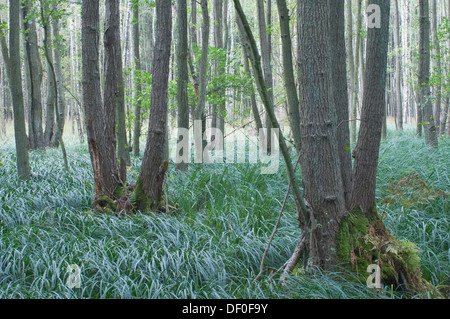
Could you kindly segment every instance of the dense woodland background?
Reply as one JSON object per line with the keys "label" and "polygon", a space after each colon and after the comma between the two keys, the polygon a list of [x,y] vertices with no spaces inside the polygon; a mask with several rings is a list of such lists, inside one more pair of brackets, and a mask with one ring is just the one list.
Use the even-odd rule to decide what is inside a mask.
{"label": "dense woodland background", "polygon": [[[239,1],[244,13],[240,16],[236,0],[170,1],[131,0],[99,1],[98,18],[86,1],[47,0],[15,2],[0,0],[0,96],[0,238],[0,297],[177,298],[341,298],[448,297],[450,254],[449,240],[450,138],[450,0],[336,1],[325,15],[319,16],[327,1],[276,0]],[[191,165],[163,161],[175,158],[178,128],[191,128],[199,120],[208,137],[204,144],[223,137],[213,130],[219,128],[225,141],[257,135],[261,127],[281,126],[280,169],[275,175],[260,175],[261,164],[236,164],[233,158],[225,164]],[[340,230],[316,231],[326,220],[309,218],[319,211],[328,213],[343,224],[350,223],[342,211],[350,211],[371,226],[374,208],[382,221],[386,261],[394,270],[380,294],[366,287],[364,265],[353,246],[348,254],[347,268],[338,268],[326,257],[337,248],[337,259],[341,258]],[[329,142],[347,153],[338,155],[332,147],[306,139],[315,132],[306,131],[307,121],[315,121],[313,113],[324,114],[333,97],[314,94],[317,76],[308,74],[310,59],[330,75],[331,83],[318,81],[322,91],[333,91],[337,112]],[[70,290],[65,284],[67,264],[80,264],[84,281],[81,289]],[[374,32],[366,8],[373,3],[381,5],[385,25]],[[374,130],[361,124],[369,118],[380,122],[380,146],[370,144]],[[22,93],[23,129],[13,122],[21,116],[12,104]],[[323,158],[336,160],[329,171],[314,172]],[[332,193],[344,189],[344,194],[316,196],[329,183]],[[320,29],[330,33],[332,41],[327,52],[321,50],[329,40],[320,36]],[[339,113],[339,97],[347,101],[345,113]],[[369,81],[386,84],[372,92]],[[342,181],[331,183],[325,178],[342,175]],[[367,240],[375,246],[380,244],[366,232]],[[167,214],[138,213],[159,210]],[[308,30],[319,34],[308,39]],[[374,162],[363,158],[373,153]],[[318,241],[330,244],[316,248]],[[281,284],[273,279],[281,273]],[[260,147],[270,147],[270,139]]]}

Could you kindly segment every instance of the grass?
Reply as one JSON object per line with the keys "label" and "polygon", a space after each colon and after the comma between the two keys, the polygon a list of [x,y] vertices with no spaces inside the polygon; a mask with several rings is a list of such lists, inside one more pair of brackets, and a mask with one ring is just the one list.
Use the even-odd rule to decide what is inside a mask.
{"label": "grass", "polygon": [[[277,175],[261,175],[259,165],[240,164],[191,166],[188,173],[176,172],[171,165],[167,178],[167,187],[171,202],[179,204],[179,211],[170,215],[142,214],[124,218],[90,213],[90,208],[93,192],[92,171],[86,145],[80,145],[75,139],[66,141],[71,171],[66,173],[59,149],[29,153],[33,176],[29,181],[19,183],[16,176],[14,145],[11,139],[0,144],[0,298],[290,298],[402,298],[388,287],[380,294],[373,293],[364,283],[350,280],[346,272],[320,273],[305,276],[299,268],[288,278],[285,287],[266,277],[256,282],[252,282],[259,271],[260,262],[279,212],[287,186],[283,164]],[[421,251],[421,264],[425,277],[437,286],[448,286],[450,277],[449,200],[443,196],[430,198],[423,203],[411,200],[405,205],[405,197],[390,193],[389,185],[414,171],[434,190],[450,191],[450,140],[441,139],[439,150],[431,152],[423,148],[423,140],[414,138],[408,131],[399,136],[393,132],[381,146],[377,198],[380,211],[388,228],[399,238],[414,241]],[[290,200],[266,260],[266,266],[277,269],[289,258],[299,237],[294,204]],[[81,269],[81,288],[70,289],[66,283],[68,278],[67,267],[76,263]],[[129,176],[135,179],[141,159],[133,158]]]}

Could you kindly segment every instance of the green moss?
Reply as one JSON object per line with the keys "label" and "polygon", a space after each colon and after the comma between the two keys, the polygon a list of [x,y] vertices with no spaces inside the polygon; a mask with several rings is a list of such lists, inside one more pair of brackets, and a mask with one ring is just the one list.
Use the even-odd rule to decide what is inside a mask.
{"label": "green moss", "polygon": [[134,207],[142,212],[151,211],[154,203],[154,202],[155,201],[145,194],[143,187],[141,178],[139,177],[137,181],[135,189],[132,194],[130,198],[130,200]]}
{"label": "green moss", "polygon": [[358,241],[367,234],[368,227],[369,221],[361,210],[355,209],[342,219],[340,223],[340,227],[337,236],[337,254],[338,262],[343,263],[348,265],[351,262],[352,252],[358,245]]}
{"label": "green moss", "polygon": [[105,195],[101,195],[94,201],[93,206],[94,210],[99,212],[102,213],[111,213],[116,211],[117,210],[117,206],[113,199]]}
{"label": "green moss", "polygon": [[113,193],[114,198],[119,199],[121,198],[124,193],[126,193],[126,187],[122,186],[124,185],[118,184],[120,185],[117,185]]}
{"label": "green moss", "polygon": [[363,282],[367,279],[367,267],[372,264],[378,264],[381,269],[381,278],[384,285],[397,287],[403,285],[416,292],[422,293],[430,290],[431,285],[424,280],[421,273],[419,251],[414,243],[404,240],[398,240],[386,230],[383,222],[376,213],[372,210],[369,215],[373,217],[369,218],[358,208],[356,208],[341,220],[339,230],[337,236],[337,256],[339,264],[352,271],[355,271],[358,275],[359,280]]}

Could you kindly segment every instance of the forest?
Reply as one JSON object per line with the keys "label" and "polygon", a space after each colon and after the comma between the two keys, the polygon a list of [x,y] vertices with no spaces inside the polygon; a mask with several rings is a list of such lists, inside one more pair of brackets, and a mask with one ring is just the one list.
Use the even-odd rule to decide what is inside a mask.
{"label": "forest", "polygon": [[0,299],[448,299],[450,295],[450,0],[97,0],[0,0]]}

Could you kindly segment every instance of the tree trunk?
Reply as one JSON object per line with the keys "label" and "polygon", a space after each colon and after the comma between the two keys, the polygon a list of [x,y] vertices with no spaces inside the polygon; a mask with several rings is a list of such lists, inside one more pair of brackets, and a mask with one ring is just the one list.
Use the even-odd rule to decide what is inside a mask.
{"label": "tree trunk", "polygon": [[[273,78],[272,66],[271,59],[271,36],[268,30],[268,24],[270,25],[271,21],[266,21],[265,11],[264,6],[264,0],[257,0],[257,7],[258,25],[260,40],[261,52],[263,69],[266,89],[268,90],[268,96],[270,104],[274,106]],[[269,116],[266,112],[265,122],[265,126],[267,130],[264,141],[264,152],[271,153],[271,125]],[[271,1],[272,0],[268,0],[268,8]],[[267,17],[271,16],[268,11]]]}
{"label": "tree trunk", "polygon": [[[199,92],[198,99],[194,116],[194,121],[201,121],[201,140],[196,140],[195,143],[196,148],[195,161],[197,163],[202,163],[204,159],[205,161],[203,151],[206,146],[206,142],[203,137],[206,130],[206,118],[205,114],[207,86],[207,78],[206,78],[208,66],[208,53],[210,30],[210,21],[208,9],[208,5],[207,0],[202,0],[201,3],[203,23],[202,30],[202,45],[200,61],[199,82]],[[199,149],[201,144],[201,150]]]}
{"label": "tree trunk", "polygon": [[361,12],[362,4],[362,0],[357,0],[357,11],[356,34],[355,57],[354,66],[353,88],[353,100],[351,106],[351,128],[350,132],[351,142],[354,143],[356,142],[357,132],[357,113],[359,101],[359,78],[360,56],[360,50],[359,50],[361,39],[362,17]]}
{"label": "tree trunk", "polygon": [[337,117],[333,89],[333,78],[330,43],[330,30],[328,22],[330,15],[327,0],[306,0],[300,2],[298,8],[298,21],[302,21],[299,30],[299,80],[300,94],[300,125],[302,138],[301,142],[302,148],[300,160],[305,194],[305,200],[309,203],[311,218],[313,222],[308,245],[309,259],[310,263],[323,269],[332,269],[336,262],[336,235],[338,231],[339,221],[345,213],[345,200],[339,158],[337,134]]}
{"label": "tree trunk", "polygon": [[42,112],[41,89],[41,85],[43,73],[38,46],[39,46],[37,37],[35,20],[32,16],[32,5],[30,0],[26,0],[23,4],[23,18],[25,30],[29,30],[26,36],[26,41],[25,46],[28,59],[31,82],[31,97],[32,95],[30,110],[31,117],[29,120],[29,128],[30,126],[29,137],[30,147],[33,149],[43,148],[45,146],[42,122]]}
{"label": "tree trunk", "polygon": [[[59,140],[54,138],[55,134],[55,113],[56,103],[55,86],[56,84],[53,76],[51,76],[52,73],[51,68],[53,64],[53,55],[51,54],[47,58],[46,64],[47,70],[47,91],[46,112],[45,123],[44,138],[46,145],[50,145],[54,146],[55,140],[58,141]],[[42,20],[44,24],[50,24],[50,19],[48,3],[41,1],[43,15]],[[44,28],[44,36],[47,42],[51,37],[51,28]],[[47,48],[51,52],[52,48]]]}
{"label": "tree trunk", "polygon": [[400,31],[400,15],[398,3],[398,0],[394,0],[393,6],[394,10],[394,37],[395,59],[395,83],[396,105],[396,119],[397,129],[402,132],[403,129],[403,117],[402,94],[402,51]]}
{"label": "tree trunk", "polygon": [[[433,48],[432,52],[433,56],[433,69],[435,74],[438,78],[438,80],[433,87],[433,94],[436,100],[433,110],[435,126],[440,127],[441,119],[441,105],[442,99],[441,90],[442,86],[441,84],[443,77],[440,73],[444,73],[441,66],[440,45],[438,35],[438,26],[437,9],[436,0],[431,0],[431,22],[432,44]],[[437,133],[440,132],[440,128],[436,129]]]}
{"label": "tree trunk", "polygon": [[[245,33],[244,27],[240,18],[236,15],[236,23],[238,27],[238,31],[243,49],[244,57],[244,69],[250,80],[252,77],[252,73],[250,69],[248,61],[252,59],[252,54],[250,50],[250,45],[247,40]],[[250,95],[252,112],[255,120],[256,130],[258,133],[263,126],[259,110],[257,106],[255,92],[254,88],[252,83]]]}
{"label": "tree trunk", "polygon": [[358,138],[358,142],[353,152],[354,161],[354,173],[351,208],[353,209],[357,206],[361,211],[369,217],[375,207],[376,173],[377,175],[379,145],[380,147],[383,116],[386,100],[385,92],[386,86],[386,77],[387,55],[389,39],[389,1],[385,0],[371,1],[381,6],[381,28],[368,28],[366,67],[366,71],[370,76],[366,77],[364,89],[360,131]]}
{"label": "tree trunk", "polygon": [[22,87],[22,81],[20,55],[20,37],[19,30],[20,21],[19,17],[20,9],[20,3],[15,0],[10,0],[9,3],[9,57],[11,65],[10,72],[10,82],[9,82],[13,105],[14,121],[14,127],[16,154],[17,170],[19,179],[24,180],[28,179],[31,174],[29,162],[28,144],[25,126],[24,111]]}
{"label": "tree trunk", "polygon": [[[48,25],[49,21],[49,17],[45,17],[44,10],[44,5],[41,0],[41,4],[40,9],[44,30],[44,37],[43,41],[44,51],[44,56],[46,60],[48,67],[48,76],[53,78],[54,85],[50,88],[54,91],[55,100],[57,100],[59,93],[58,94],[57,79],[55,69],[53,62],[51,58],[51,52],[50,47],[48,41],[49,31],[49,27]],[[66,171],[69,171],[69,166],[65,147],[62,136],[62,130],[56,129],[55,136],[53,137],[55,142],[53,143],[56,145],[60,144],[62,149],[64,164]],[[56,121],[57,125],[61,123],[60,114],[58,110],[53,113],[56,114]],[[56,108],[56,102],[55,105]]]}
{"label": "tree trunk", "polygon": [[420,28],[419,47],[419,94],[419,106],[422,110],[422,125],[424,130],[425,140],[425,144],[429,147],[437,147],[438,145],[437,134],[433,111],[431,100],[431,95],[429,82],[430,78],[430,29],[429,8],[429,4],[428,0],[420,0],[419,3]]}
{"label": "tree trunk", "polygon": [[[104,135],[105,133],[105,143],[102,147],[105,151],[108,157],[108,161],[104,161],[103,174],[114,176],[110,180],[114,188],[123,182],[119,176],[121,175],[126,178],[126,160],[122,161],[122,170],[120,175],[118,169],[119,168],[116,153],[116,122],[118,98],[119,78],[120,74],[118,68],[121,59],[120,40],[120,23],[119,0],[111,0],[106,2],[105,7],[104,48],[105,57],[104,60],[104,102],[103,106],[105,126]],[[122,144],[122,156],[124,152],[124,144]]]}
{"label": "tree trunk", "polygon": [[[111,76],[110,72],[114,74],[115,69],[111,69],[108,65],[110,58],[114,59],[114,55],[105,58],[106,91],[107,109],[104,109],[102,100],[101,91],[99,65],[99,0],[82,1],[82,60],[83,82],[83,104],[85,109],[86,125],[90,155],[94,173],[95,197],[94,208],[98,204],[114,210],[110,201],[104,198],[114,199],[117,188],[121,183],[119,175],[118,177],[117,159],[115,155],[115,148],[112,140],[115,136],[111,135],[114,130],[111,126],[116,124],[110,122],[114,117],[115,108],[116,104],[110,100],[112,98],[108,94],[110,86],[114,87],[111,82],[115,80]],[[108,52],[108,47],[111,40],[109,37],[115,32],[107,28],[105,36],[105,52]],[[109,5],[114,5],[113,1],[108,1]]]}
{"label": "tree trunk", "polygon": [[[224,117],[226,113],[225,91],[223,88],[219,88],[217,95],[220,97],[225,99],[217,104],[212,106],[213,108],[213,122],[211,125],[211,142],[215,141],[217,137],[222,137],[222,141],[218,141],[218,145],[224,145],[223,137],[225,133],[224,130]],[[222,50],[224,49],[223,29],[223,7],[222,0],[214,0],[214,44],[217,49]],[[224,63],[226,60],[226,52],[218,56],[216,60],[215,70],[217,77],[225,73]],[[218,134],[214,133],[217,128],[223,134]],[[217,145],[215,150],[220,150]]]}
{"label": "tree trunk", "polygon": [[344,0],[335,0],[330,2],[330,32],[331,46],[334,50],[331,50],[331,61],[334,95],[334,102],[336,110],[337,122],[337,128],[338,150],[340,162],[341,178],[342,178],[346,207],[349,208],[351,198],[352,176],[352,164],[350,148],[350,132],[348,123],[349,115],[349,99],[346,72],[346,58],[345,37]]}
{"label": "tree trunk", "polygon": [[[299,122],[300,124],[299,109],[299,102],[293,69],[292,52],[292,45],[291,34],[289,24],[289,11],[286,4],[286,0],[277,0],[278,11],[279,13],[280,26],[283,62],[284,78],[284,83],[285,83],[289,114],[291,131],[292,131],[294,142],[298,153],[301,150]],[[348,101],[347,103],[347,109],[348,107]],[[343,80],[346,81],[345,77]]]}
{"label": "tree trunk", "polygon": [[[66,106],[64,83],[64,79],[62,71],[61,52],[61,45],[59,27],[59,18],[57,14],[53,18],[52,28],[54,39],[55,45],[55,49],[53,50],[54,58],[54,68],[56,79],[57,93],[56,107],[55,112],[57,112],[56,117],[56,136],[62,136],[64,131],[65,122],[66,114],[65,110]],[[57,12],[57,6],[58,2],[54,0],[53,7],[54,12]]]}
{"label": "tree trunk", "polygon": [[[189,140],[189,115],[188,92],[188,63],[187,59],[188,55],[188,43],[187,32],[188,28],[187,15],[187,0],[178,0],[178,11],[177,26],[178,30],[177,53],[176,51],[177,59],[177,66],[178,70],[177,79],[178,85],[177,95],[178,113],[178,129],[187,130],[187,136],[183,136]],[[183,149],[183,154],[179,154],[177,150],[177,163],[176,168],[185,172],[188,168],[189,158],[187,158],[188,150]],[[181,141],[180,136],[182,132],[179,131],[177,143]],[[186,143],[190,148],[190,143]]]}
{"label": "tree trunk", "polygon": [[134,77],[134,121],[133,144],[133,152],[134,156],[140,156],[140,147],[139,143],[141,132],[141,102],[139,98],[138,98],[141,93],[142,88],[141,85],[141,77],[136,75],[139,74],[141,70],[140,54],[139,35],[139,5],[137,2],[133,7],[133,21],[132,32],[133,52],[134,66],[135,70]]}
{"label": "tree trunk", "polygon": [[168,161],[162,161],[162,156],[165,139],[165,133],[167,117],[167,109],[168,87],[169,69],[172,37],[171,2],[167,1],[156,1],[156,16],[157,20],[155,33],[156,37],[153,64],[153,71],[151,101],[151,109],[148,134],[146,147],[140,173],[136,186],[134,204],[140,211],[155,210],[159,207],[162,198],[164,177],[168,166]]}

